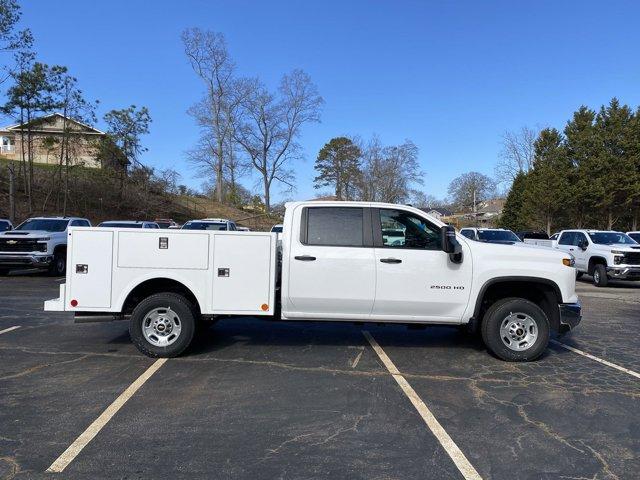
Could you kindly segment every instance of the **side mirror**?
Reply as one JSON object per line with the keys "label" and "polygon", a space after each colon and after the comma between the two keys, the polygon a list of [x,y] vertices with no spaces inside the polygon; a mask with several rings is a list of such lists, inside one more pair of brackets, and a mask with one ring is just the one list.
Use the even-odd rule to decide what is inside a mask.
{"label": "side mirror", "polygon": [[457,241],[454,227],[447,225],[441,227],[441,243],[443,251],[449,254],[451,261],[455,263],[460,263],[462,260],[462,248],[461,244]]}

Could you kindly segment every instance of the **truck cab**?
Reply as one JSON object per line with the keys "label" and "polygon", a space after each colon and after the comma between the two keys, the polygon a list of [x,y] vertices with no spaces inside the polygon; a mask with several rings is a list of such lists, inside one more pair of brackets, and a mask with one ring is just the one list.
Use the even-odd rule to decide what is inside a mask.
{"label": "truck cab", "polygon": [[45,303],[45,310],[72,311],[84,321],[93,317],[128,318],[132,340],[141,351],[150,356],[177,356],[188,347],[195,331],[194,323],[220,315],[274,316],[282,320],[341,321],[462,326],[480,332],[489,350],[502,359],[512,361],[532,360],[543,354],[551,331],[565,332],[580,322],[580,306],[575,291],[575,272],[570,254],[548,249],[529,248],[526,255],[509,245],[470,241],[445,224],[412,207],[385,203],[316,201],[287,203],[282,234],[220,230],[164,231],[86,229],[81,232],[71,231],[71,254],[67,284],[60,287],[60,298]]}

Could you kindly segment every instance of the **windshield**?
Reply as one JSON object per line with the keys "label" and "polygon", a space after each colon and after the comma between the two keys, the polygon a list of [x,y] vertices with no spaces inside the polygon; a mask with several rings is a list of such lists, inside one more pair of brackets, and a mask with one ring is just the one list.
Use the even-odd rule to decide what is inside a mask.
{"label": "windshield", "polygon": [[602,244],[606,245],[617,244],[636,244],[637,242],[627,235],[621,232],[596,232],[594,233],[589,233],[590,237],[595,244]]}
{"label": "windshield", "polygon": [[509,230],[478,230],[478,237],[480,241],[491,242],[522,242],[514,233]]}
{"label": "windshield", "polygon": [[271,232],[276,233],[282,233],[283,231],[283,226],[273,226],[271,230]]}
{"label": "windshield", "polygon": [[68,225],[69,220],[63,219],[31,219],[24,222],[16,228],[16,230],[33,231],[61,232],[65,231]]}
{"label": "windshield", "polygon": [[121,228],[142,228],[142,224],[140,223],[136,223],[116,222],[104,222],[97,225],[100,227]]}
{"label": "windshield", "polygon": [[640,243],[640,233],[632,233],[627,235],[637,242]]}
{"label": "windshield", "polygon": [[192,221],[184,224],[182,229],[193,230],[206,230],[227,231],[227,224],[225,223],[201,222],[199,221]]}

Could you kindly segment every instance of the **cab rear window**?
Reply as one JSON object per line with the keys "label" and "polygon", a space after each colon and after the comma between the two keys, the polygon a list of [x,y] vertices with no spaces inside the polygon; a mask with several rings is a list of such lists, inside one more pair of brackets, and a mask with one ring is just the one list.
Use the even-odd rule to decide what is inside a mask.
{"label": "cab rear window", "polygon": [[306,228],[302,237],[302,243],[309,245],[328,246],[363,247],[363,233],[364,213],[362,208],[342,207],[310,207],[305,209]]}

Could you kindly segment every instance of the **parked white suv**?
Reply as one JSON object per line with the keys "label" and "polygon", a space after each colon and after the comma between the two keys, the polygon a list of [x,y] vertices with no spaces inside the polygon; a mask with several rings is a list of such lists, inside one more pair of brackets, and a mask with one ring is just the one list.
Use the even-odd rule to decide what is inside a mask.
{"label": "parked white suv", "polygon": [[57,276],[64,275],[66,267],[67,233],[68,226],[90,227],[91,223],[87,219],[71,217],[38,217],[28,219],[12,230],[0,234],[0,274],[6,274],[10,270],[20,268],[47,268],[52,275]]}
{"label": "parked white suv", "polygon": [[595,286],[606,286],[609,279],[634,280],[640,280],[640,245],[628,235],[622,232],[591,230],[562,230],[558,238],[556,248],[571,253],[575,258],[575,266],[579,276],[585,273],[593,276]]}

